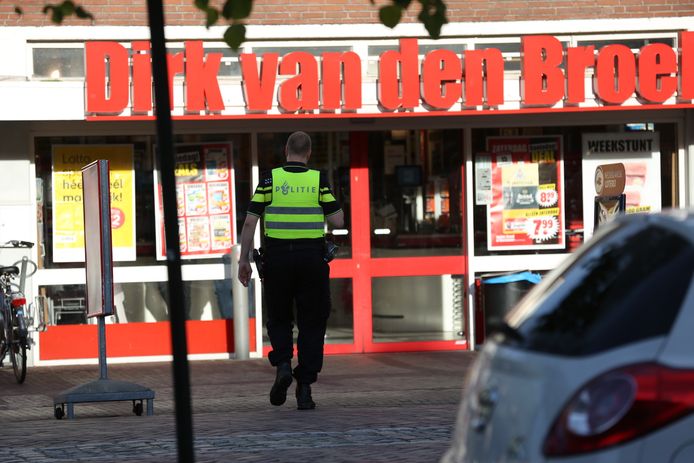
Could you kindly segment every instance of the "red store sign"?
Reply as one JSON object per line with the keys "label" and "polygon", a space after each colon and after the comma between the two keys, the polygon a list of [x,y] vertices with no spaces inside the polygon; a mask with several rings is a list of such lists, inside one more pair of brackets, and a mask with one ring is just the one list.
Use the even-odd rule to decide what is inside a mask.
{"label": "red store sign", "polygon": [[[657,43],[647,44],[635,55],[626,45],[608,45],[596,51],[594,46],[564,48],[560,40],[548,35],[524,36],[521,40],[521,73],[519,93],[521,107],[551,108],[559,104],[565,107],[577,107],[590,99],[596,99],[603,105],[622,105],[634,96],[639,104],[661,104],[675,96],[677,103],[690,104],[694,97],[694,32],[680,32],[678,53],[666,44]],[[378,112],[412,111],[420,107],[430,111],[458,111],[483,109],[497,109],[505,104],[504,57],[499,49],[466,50],[459,54],[443,49],[426,52],[420,64],[418,39],[400,39],[399,50],[385,51],[379,58],[377,88]],[[252,53],[240,54],[241,76],[246,113],[266,113],[275,110],[285,114],[307,113],[348,114],[365,113],[362,95],[362,61],[355,52],[327,52],[318,57],[298,50],[281,57],[276,53],[266,53],[259,57]],[[153,105],[150,45],[148,41],[131,42],[132,60],[127,48],[116,42],[86,42],[86,111],[89,116],[114,116],[128,112],[133,116],[151,114]],[[239,84],[218,82],[222,53],[204,53],[202,41],[187,41],[183,52],[168,55],[169,85],[173,90],[174,75],[182,75],[184,80],[184,114],[223,114],[226,108],[222,96],[222,86]],[[585,95],[585,77],[588,70],[593,72],[592,95]]]}

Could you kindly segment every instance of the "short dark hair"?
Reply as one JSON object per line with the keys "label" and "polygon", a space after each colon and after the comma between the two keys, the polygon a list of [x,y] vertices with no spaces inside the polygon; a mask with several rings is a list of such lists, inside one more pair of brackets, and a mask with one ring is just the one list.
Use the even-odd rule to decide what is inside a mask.
{"label": "short dark hair", "polygon": [[306,133],[302,131],[298,131],[291,134],[287,140],[286,146],[287,154],[290,155],[298,155],[303,156],[308,155],[311,150],[311,140],[310,136]]}

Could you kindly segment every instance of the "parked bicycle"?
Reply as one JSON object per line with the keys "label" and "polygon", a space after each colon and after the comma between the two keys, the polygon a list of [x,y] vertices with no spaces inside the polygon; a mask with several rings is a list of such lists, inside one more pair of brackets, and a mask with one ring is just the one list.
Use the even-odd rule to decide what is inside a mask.
{"label": "parked bicycle", "polygon": [[[22,384],[26,377],[27,349],[30,348],[27,319],[27,303],[25,295],[23,294],[24,280],[26,276],[26,264],[22,264],[22,272],[16,265],[8,266],[0,266],[0,366],[2,366],[5,356],[9,355],[17,382]],[[32,247],[33,243],[22,241],[12,241],[5,244],[14,247],[23,247],[28,248]],[[13,281],[16,277],[20,277],[20,283],[16,285]]]}

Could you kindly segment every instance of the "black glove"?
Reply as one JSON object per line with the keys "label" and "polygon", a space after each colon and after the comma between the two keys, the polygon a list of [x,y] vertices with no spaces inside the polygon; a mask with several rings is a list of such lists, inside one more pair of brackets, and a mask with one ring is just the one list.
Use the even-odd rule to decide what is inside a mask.
{"label": "black glove", "polygon": [[263,260],[263,255],[264,253],[262,248],[258,249],[253,249],[252,256],[257,268],[259,277],[262,281],[264,275],[263,268],[264,267]]}
{"label": "black glove", "polygon": [[339,248],[340,247],[332,242],[328,241],[327,240],[325,247],[325,252],[324,259],[326,263],[328,263],[333,260]]}

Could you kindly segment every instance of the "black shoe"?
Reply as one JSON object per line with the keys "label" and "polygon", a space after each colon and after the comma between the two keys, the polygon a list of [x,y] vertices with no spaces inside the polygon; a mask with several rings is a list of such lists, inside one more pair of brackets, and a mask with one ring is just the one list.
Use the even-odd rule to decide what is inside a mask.
{"label": "black shoe", "polygon": [[311,392],[311,388],[309,384],[305,383],[298,383],[296,388],[297,410],[308,410],[315,409],[316,405],[312,399]]}
{"label": "black shoe", "polygon": [[292,382],[292,374],[291,365],[288,363],[281,363],[277,368],[276,378],[270,393],[270,401],[272,405],[279,406],[285,403],[288,389]]}

